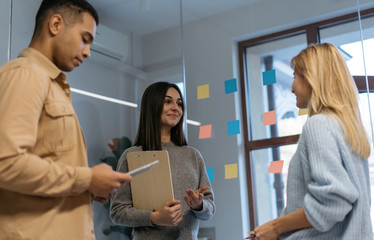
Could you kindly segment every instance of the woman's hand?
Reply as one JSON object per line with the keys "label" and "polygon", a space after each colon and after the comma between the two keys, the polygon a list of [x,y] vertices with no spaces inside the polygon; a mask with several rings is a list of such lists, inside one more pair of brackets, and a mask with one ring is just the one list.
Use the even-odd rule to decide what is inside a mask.
{"label": "woman's hand", "polygon": [[196,191],[196,192],[191,189],[186,190],[186,195],[184,198],[188,206],[192,209],[196,211],[201,211],[203,207],[203,197],[204,199],[203,192],[205,192],[208,188],[208,186],[203,186],[203,187],[197,190]]}
{"label": "woman's hand", "polygon": [[282,233],[300,229],[307,228],[312,226],[308,220],[306,216],[304,208],[300,208],[300,209],[288,214],[275,219],[255,228],[254,230],[257,239],[262,240],[270,240],[277,239]]}
{"label": "woman's hand", "polygon": [[280,233],[278,231],[276,227],[275,221],[273,220],[255,228],[254,230],[256,237],[256,239],[263,240],[275,240],[279,237]]}
{"label": "woman's hand", "polygon": [[175,226],[181,221],[182,221],[181,207],[180,202],[179,200],[173,200],[164,204],[160,209],[156,211],[151,213],[151,220],[152,224],[163,226]]}

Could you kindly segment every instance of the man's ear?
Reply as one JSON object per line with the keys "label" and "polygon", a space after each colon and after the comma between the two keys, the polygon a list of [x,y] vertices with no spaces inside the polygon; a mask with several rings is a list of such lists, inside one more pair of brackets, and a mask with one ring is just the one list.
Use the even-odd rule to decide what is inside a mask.
{"label": "man's ear", "polygon": [[59,14],[55,14],[51,16],[48,22],[48,29],[50,34],[54,36],[58,35],[58,34],[64,27],[64,21],[61,15]]}

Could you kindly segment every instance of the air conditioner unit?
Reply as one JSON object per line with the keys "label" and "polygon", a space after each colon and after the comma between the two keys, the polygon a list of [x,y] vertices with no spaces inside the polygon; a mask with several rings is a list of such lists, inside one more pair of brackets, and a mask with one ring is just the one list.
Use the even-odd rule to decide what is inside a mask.
{"label": "air conditioner unit", "polygon": [[125,63],[126,60],[129,55],[130,45],[131,41],[129,36],[125,34],[110,28],[101,24],[96,28],[96,36],[94,41],[91,47],[91,60],[95,62],[100,64],[111,65],[117,65]]}
{"label": "air conditioner unit", "polygon": [[91,56],[88,60],[100,65],[122,72],[143,80],[147,79],[147,74],[143,71],[127,64],[126,61],[129,56],[132,45],[131,44],[131,38],[130,36],[120,32],[112,29],[104,25],[100,24],[96,30],[96,36],[94,41],[91,47]]}

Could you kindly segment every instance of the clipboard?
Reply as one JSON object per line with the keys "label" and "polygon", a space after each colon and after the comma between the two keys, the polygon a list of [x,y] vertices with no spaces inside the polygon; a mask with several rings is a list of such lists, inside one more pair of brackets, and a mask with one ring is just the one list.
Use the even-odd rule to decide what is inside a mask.
{"label": "clipboard", "polygon": [[159,164],[155,165],[152,169],[137,176],[130,182],[131,186],[133,205],[135,209],[150,210],[157,210],[160,208],[167,202],[174,199],[173,187],[172,182],[168,152],[164,149],[159,151],[151,151],[129,152],[127,154],[128,167],[129,171],[150,163],[156,160],[159,160]]}

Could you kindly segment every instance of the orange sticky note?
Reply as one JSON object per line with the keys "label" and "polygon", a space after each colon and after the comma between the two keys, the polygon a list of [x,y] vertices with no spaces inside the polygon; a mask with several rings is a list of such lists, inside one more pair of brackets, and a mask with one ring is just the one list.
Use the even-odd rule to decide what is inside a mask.
{"label": "orange sticky note", "polygon": [[238,176],[238,169],[237,164],[228,164],[230,165],[225,165],[225,179],[230,179],[239,177]]}
{"label": "orange sticky note", "polygon": [[197,99],[200,99],[209,98],[209,84],[205,84],[207,85],[202,85],[197,87]]}
{"label": "orange sticky note", "polygon": [[211,135],[212,131],[212,126],[211,124],[209,125],[200,126],[199,139],[211,138],[212,134]]}
{"label": "orange sticky note", "polygon": [[270,163],[270,167],[269,168],[268,173],[281,173],[282,171],[283,166],[284,162],[283,160],[279,160],[277,161],[273,161]]}
{"label": "orange sticky note", "polygon": [[305,109],[299,109],[298,115],[300,116],[303,115],[307,115],[308,113],[308,108],[303,108]]}
{"label": "orange sticky note", "polygon": [[268,111],[270,112],[263,113],[263,126],[273,125],[276,124],[276,111],[274,110],[272,111]]}

